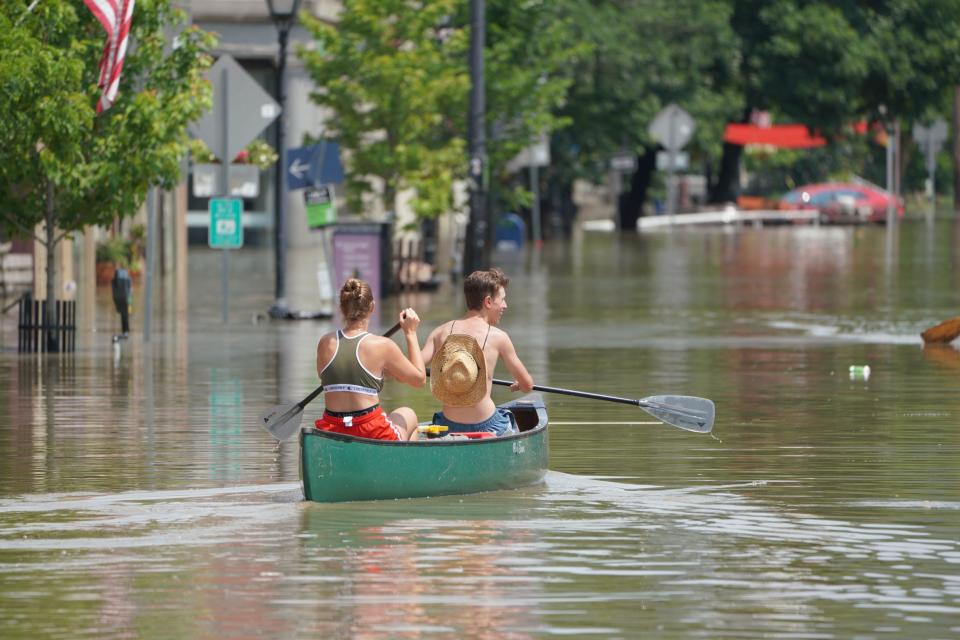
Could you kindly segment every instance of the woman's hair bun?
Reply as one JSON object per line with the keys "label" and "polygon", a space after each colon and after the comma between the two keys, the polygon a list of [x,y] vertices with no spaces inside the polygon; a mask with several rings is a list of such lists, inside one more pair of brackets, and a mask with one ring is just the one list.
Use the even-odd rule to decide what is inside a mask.
{"label": "woman's hair bun", "polygon": [[372,292],[368,284],[364,281],[357,278],[351,278],[346,281],[341,289],[340,296],[340,301],[341,311],[346,319],[353,320],[364,317],[370,313],[373,300]]}

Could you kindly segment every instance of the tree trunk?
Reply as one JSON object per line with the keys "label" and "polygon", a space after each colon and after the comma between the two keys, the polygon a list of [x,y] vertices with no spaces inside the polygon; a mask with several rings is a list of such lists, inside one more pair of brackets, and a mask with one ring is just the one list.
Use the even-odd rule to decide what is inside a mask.
{"label": "tree trunk", "polygon": [[956,217],[960,220],[960,84],[954,90],[953,123],[952,131],[953,133],[953,161],[954,183],[954,209]]}
{"label": "tree trunk", "polygon": [[55,244],[56,239],[55,216],[54,186],[52,181],[48,181],[46,190],[45,231],[46,240],[44,242],[47,254],[46,269],[46,340],[47,352],[59,352],[58,333],[53,329],[57,325],[56,302],[54,298],[55,290],[56,261]]}
{"label": "tree trunk", "polygon": [[637,168],[631,178],[630,191],[621,194],[618,204],[618,210],[619,230],[635,231],[645,203],[653,172],[656,165],[656,155],[659,147],[646,148],[644,153],[637,158]]}
{"label": "tree trunk", "polygon": [[[740,162],[743,146],[724,142],[720,165],[716,182],[708,184],[708,201],[715,204],[720,203],[735,202],[739,191]],[[750,122],[753,106],[746,106],[743,111],[739,123],[744,124]]]}
{"label": "tree trunk", "polygon": [[708,199],[709,203],[718,203],[735,202],[739,191],[739,166],[743,147],[739,145],[724,143],[719,171],[716,183],[710,186]]}
{"label": "tree trunk", "polygon": [[573,182],[548,179],[546,199],[541,193],[542,211],[542,220],[549,223],[542,225],[542,231],[545,239],[562,238],[568,238],[572,235],[573,225],[577,212],[577,208],[573,198]]}

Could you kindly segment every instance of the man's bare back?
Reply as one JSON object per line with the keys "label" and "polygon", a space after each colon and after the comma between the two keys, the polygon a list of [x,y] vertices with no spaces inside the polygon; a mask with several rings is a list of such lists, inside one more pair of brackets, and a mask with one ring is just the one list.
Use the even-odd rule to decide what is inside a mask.
{"label": "man's bare back", "polygon": [[[475,295],[471,309],[471,295],[467,293],[468,310],[461,318],[443,323],[430,333],[422,350],[424,362],[429,363],[451,333],[468,335],[475,339],[483,350],[487,375],[485,396],[477,403],[468,407],[444,405],[442,411],[445,417],[458,423],[475,424],[485,421],[494,414],[496,407],[491,398],[492,381],[497,363],[501,358],[514,380],[511,390],[529,392],[533,386],[533,380],[520,359],[508,334],[495,326],[500,320],[507,307],[505,287],[497,286],[492,295]],[[495,272],[506,281],[502,272]]]}

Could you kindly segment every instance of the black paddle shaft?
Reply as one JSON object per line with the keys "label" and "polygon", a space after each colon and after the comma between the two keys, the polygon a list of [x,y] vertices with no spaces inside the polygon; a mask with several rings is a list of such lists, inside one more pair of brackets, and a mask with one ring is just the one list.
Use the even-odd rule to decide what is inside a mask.
{"label": "black paddle shaft", "polygon": [[[701,432],[708,432],[712,429],[713,417],[713,403],[706,399],[683,396],[662,396],[639,399],[634,399],[553,387],[533,385],[532,389],[537,391],[612,402],[637,406],[666,423],[687,430]],[[696,412],[691,412],[692,408],[688,406],[674,406],[662,400],[669,398],[679,401],[681,398],[710,406],[709,413],[703,413],[698,406]],[[493,384],[504,386],[511,386],[513,382],[497,379],[492,379]]]}
{"label": "black paddle shaft", "polygon": [[[566,395],[577,397],[595,399],[637,406],[644,406],[641,400],[627,398],[560,388],[537,385],[535,385],[531,388],[536,391]],[[514,382],[498,379],[492,379],[493,384],[503,386],[511,386]]]}

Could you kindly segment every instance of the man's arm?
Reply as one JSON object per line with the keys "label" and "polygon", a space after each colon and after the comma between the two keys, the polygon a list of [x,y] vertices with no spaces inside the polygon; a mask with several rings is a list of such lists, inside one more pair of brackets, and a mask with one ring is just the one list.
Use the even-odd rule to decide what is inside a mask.
{"label": "man's arm", "polygon": [[503,336],[499,342],[499,354],[508,370],[513,377],[514,381],[510,388],[513,391],[522,391],[525,393],[531,392],[534,384],[533,379],[520,359],[517,354],[510,338],[505,332],[501,332]]}
{"label": "man's arm", "polygon": [[424,364],[429,365],[436,350],[436,346],[437,336],[440,335],[443,326],[443,323],[430,333],[426,340],[421,352]]}

